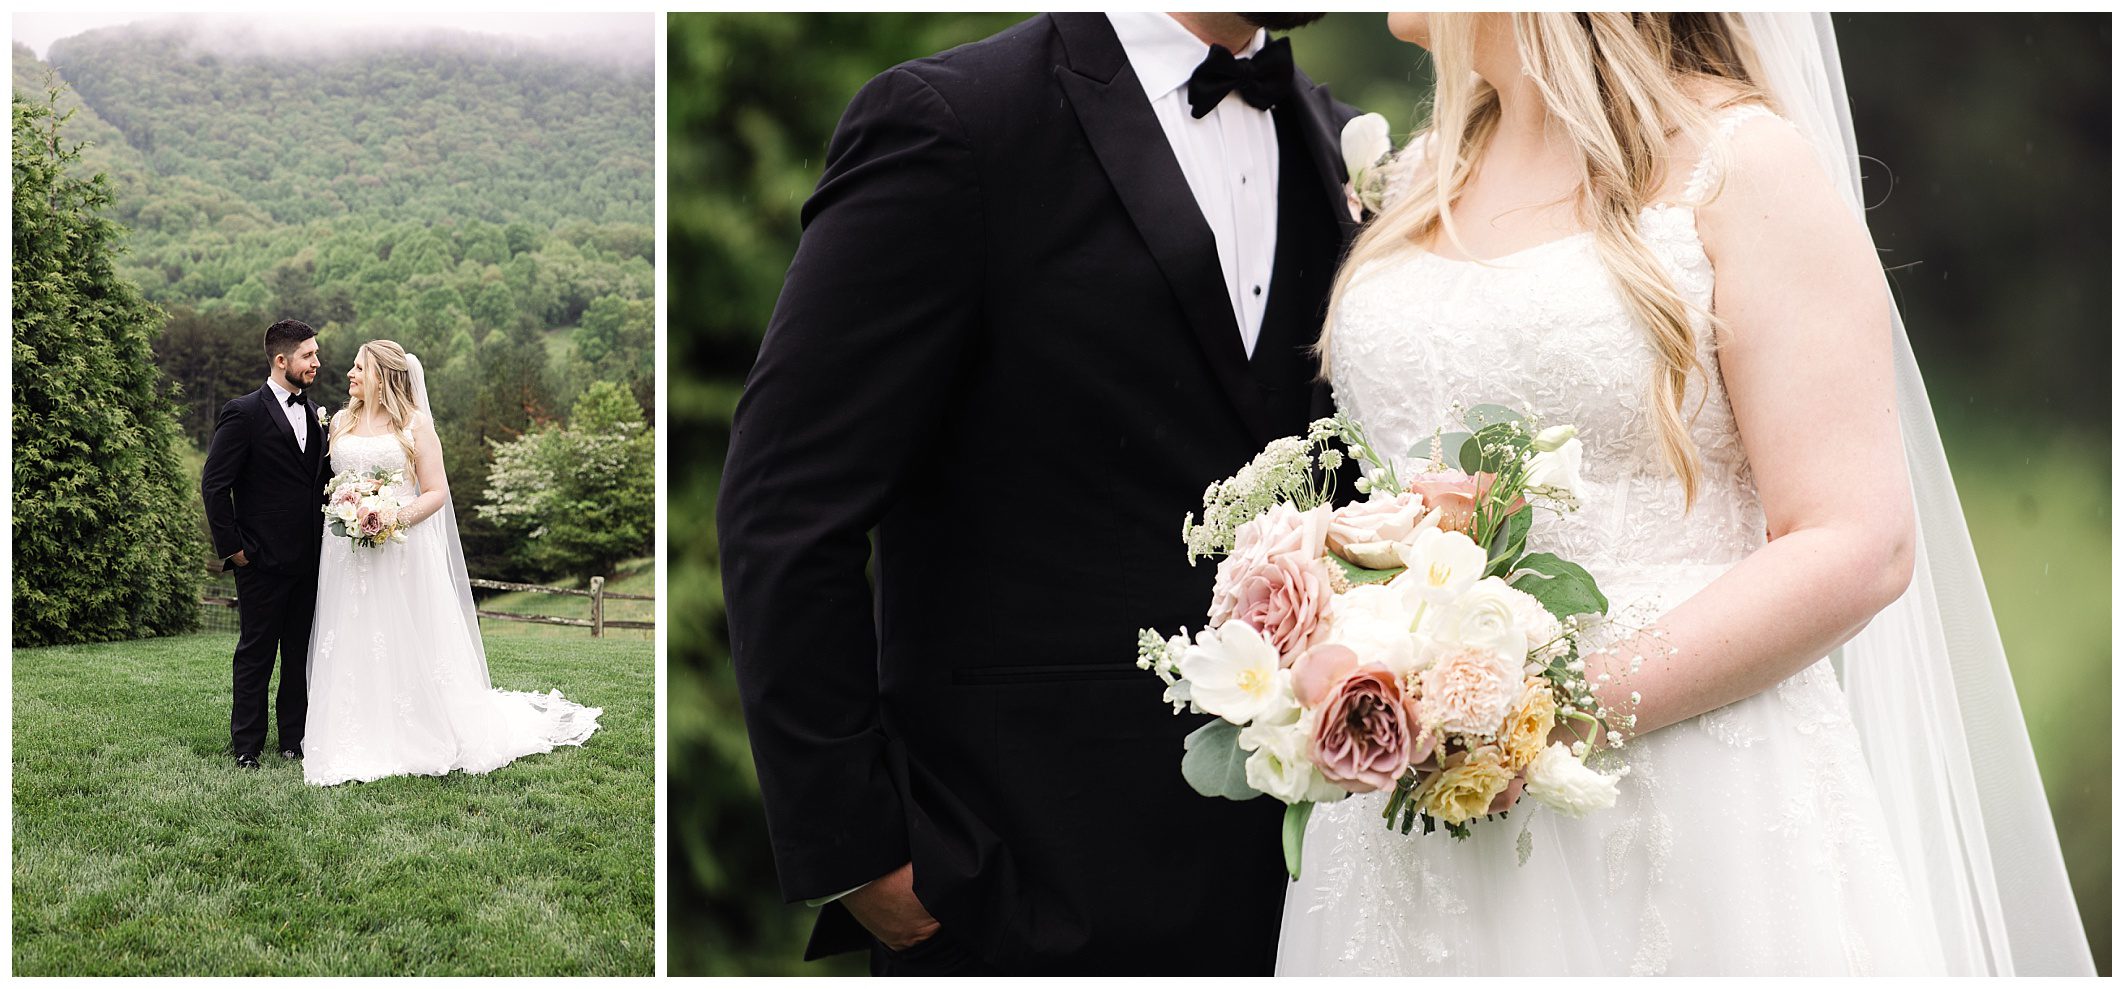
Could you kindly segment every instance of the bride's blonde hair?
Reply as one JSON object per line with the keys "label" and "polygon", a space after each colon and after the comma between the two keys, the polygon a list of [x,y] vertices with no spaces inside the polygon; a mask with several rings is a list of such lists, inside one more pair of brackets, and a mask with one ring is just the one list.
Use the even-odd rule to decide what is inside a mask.
{"label": "bride's blonde hair", "polygon": [[[356,363],[367,359],[374,388],[378,395],[378,405],[391,425],[392,433],[403,448],[410,473],[417,463],[410,429],[419,410],[413,392],[407,352],[393,340],[379,339],[364,344],[356,354]],[[360,394],[351,394],[347,405],[332,421],[331,437],[334,441],[351,432],[360,419],[367,404]]]}
{"label": "bride's blonde hair", "polygon": [[[1721,105],[1753,100],[1767,103],[1752,47],[1737,13],[1598,13],[1428,14],[1428,32],[1436,79],[1431,123],[1411,141],[1430,145],[1402,198],[1386,207],[1358,237],[1337,277],[1332,299],[1339,301],[1356,271],[1383,256],[1441,236],[1461,248],[1458,232],[1446,208],[1467,184],[1501,115],[1498,92],[1472,71],[1478,17],[1509,17],[1522,70],[1579,153],[1579,213],[1630,312],[1646,330],[1657,360],[1648,402],[1667,462],[1693,503],[1702,466],[1682,411],[1689,377],[1703,372],[1689,302],[1680,294],[1638,232],[1638,217],[1665,184],[1676,138],[1709,150],[1723,175],[1723,153],[1709,136],[1715,108],[1705,107],[1684,88],[1690,83],[1716,79],[1730,95]],[[1324,326],[1318,350],[1325,356],[1330,334]]]}

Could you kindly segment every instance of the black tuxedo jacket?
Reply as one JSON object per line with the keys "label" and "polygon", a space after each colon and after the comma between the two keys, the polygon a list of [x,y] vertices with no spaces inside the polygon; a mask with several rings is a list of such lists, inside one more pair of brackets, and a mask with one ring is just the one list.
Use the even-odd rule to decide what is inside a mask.
{"label": "black tuxedo jacket", "polygon": [[292,575],[313,574],[318,566],[324,520],[320,511],[330,474],[325,435],[316,420],[316,407],[305,398],[306,449],[298,446],[293,429],[269,385],[226,403],[219,414],[202,475],[205,509],[217,555],[224,559],[242,549],[250,566],[263,572]]}
{"label": "black tuxedo jacket", "polygon": [[[1283,894],[1278,804],[1202,798],[1180,776],[1181,739],[1204,719],[1174,716],[1155,677],[1134,667],[1136,629],[1202,626],[1215,567],[1187,564],[1179,530],[1208,483],[1233,473],[1273,437],[1297,434],[1329,407],[1311,353],[1335,266],[1351,232],[1338,144],[1349,110],[1301,75],[1296,100],[1275,113],[1283,159],[1274,298],[1251,360],[1236,328],[1214,241],[1120,44],[1102,14],[1048,14],[972,45],[893,68],[870,82],[847,107],[804,217],[805,231],[738,409],[719,500],[719,535],[732,648],[784,895],[792,901],[840,894],[912,860],[916,893],[949,936],[1005,972],[1270,972]],[[861,931],[837,904],[823,913],[810,955],[863,946]]]}

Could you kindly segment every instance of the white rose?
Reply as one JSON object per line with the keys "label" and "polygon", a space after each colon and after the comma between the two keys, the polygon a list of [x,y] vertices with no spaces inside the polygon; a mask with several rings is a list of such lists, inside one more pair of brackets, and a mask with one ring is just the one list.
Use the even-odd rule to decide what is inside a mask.
{"label": "white rose", "polygon": [[1282,668],[1277,650],[1245,621],[1233,620],[1215,629],[1204,629],[1179,661],[1180,672],[1189,685],[1188,699],[1205,711],[1240,726],[1259,719],[1279,720],[1298,710],[1288,670]]}
{"label": "white rose", "polygon": [[1479,581],[1453,602],[1438,631],[1440,638],[1458,644],[1496,652],[1511,657],[1515,670],[1524,661],[1528,648],[1528,633],[1520,621],[1520,599],[1527,596],[1508,586],[1501,578],[1489,577]]}
{"label": "white rose", "polygon": [[1376,113],[1367,113],[1352,119],[1345,124],[1341,133],[1341,147],[1350,181],[1362,187],[1364,174],[1376,166],[1391,150],[1389,123],[1383,115]]}
{"label": "white rose", "polygon": [[1567,494],[1573,501],[1585,497],[1584,482],[1580,473],[1583,459],[1582,442],[1570,437],[1554,449],[1546,452],[1536,452],[1529,460],[1527,482],[1530,487],[1543,487]]}
{"label": "white rose", "polygon": [[1253,788],[1286,804],[1310,801],[1322,802],[1340,799],[1347,794],[1322,776],[1307,758],[1313,727],[1311,715],[1292,724],[1281,726],[1254,726],[1242,729],[1239,735],[1239,747],[1252,752],[1245,764],[1247,782]]}
{"label": "white rose", "polygon": [[1572,755],[1563,743],[1555,743],[1542,751],[1527,768],[1525,793],[1531,798],[1567,816],[1580,817],[1587,813],[1612,807],[1618,798],[1618,777],[1597,772]]}
{"label": "white rose", "polygon": [[1422,644],[1411,629],[1416,617],[1410,598],[1399,590],[1383,584],[1359,585],[1337,598],[1326,642],[1347,646],[1356,653],[1361,663],[1376,663],[1386,667],[1398,679],[1416,670]]}

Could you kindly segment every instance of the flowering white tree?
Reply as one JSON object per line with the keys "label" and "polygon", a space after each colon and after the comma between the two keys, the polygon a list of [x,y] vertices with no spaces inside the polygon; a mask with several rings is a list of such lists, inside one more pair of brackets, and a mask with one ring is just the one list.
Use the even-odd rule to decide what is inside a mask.
{"label": "flowering white tree", "polygon": [[485,500],[477,508],[479,515],[522,537],[519,553],[522,560],[547,573],[609,574],[621,560],[650,551],[654,534],[654,437],[633,397],[620,385],[597,381],[576,402],[566,426],[540,428],[507,443],[497,443]]}

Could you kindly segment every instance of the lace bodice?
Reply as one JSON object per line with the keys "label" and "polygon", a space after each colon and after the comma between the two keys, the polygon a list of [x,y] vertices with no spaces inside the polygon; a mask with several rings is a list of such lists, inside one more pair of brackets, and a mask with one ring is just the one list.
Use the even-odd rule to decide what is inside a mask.
{"label": "lace bodice", "polygon": [[[1337,407],[1361,421],[1382,453],[1427,456],[1433,430],[1459,428],[1456,408],[1489,402],[1532,412],[1551,424],[1575,423],[1584,446],[1583,476],[1588,494],[1578,512],[1539,520],[1529,547],[1561,554],[1599,573],[1647,565],[1732,564],[1765,540],[1764,518],[1719,371],[1716,349],[1705,318],[1694,319],[1705,375],[1691,377],[1683,413],[1702,405],[1690,431],[1702,457],[1702,482],[1693,512],[1684,515],[1684,489],[1665,463],[1648,405],[1656,354],[1602,264],[1590,233],[1578,233],[1483,262],[1457,260],[1412,247],[1362,267],[1336,306],[1329,366]],[[1676,288],[1693,305],[1709,311],[1714,281],[1690,206],[1661,204],[1642,211],[1639,230]],[[1728,112],[1717,124],[1721,136],[1767,110],[1752,106]],[[1708,161],[1692,175],[1686,197],[1698,198],[1713,179]]]}
{"label": "lace bodice", "polygon": [[371,436],[346,433],[332,440],[329,452],[333,472],[366,471],[381,468],[407,471],[409,483],[411,471],[404,448],[398,436],[389,433]]}

